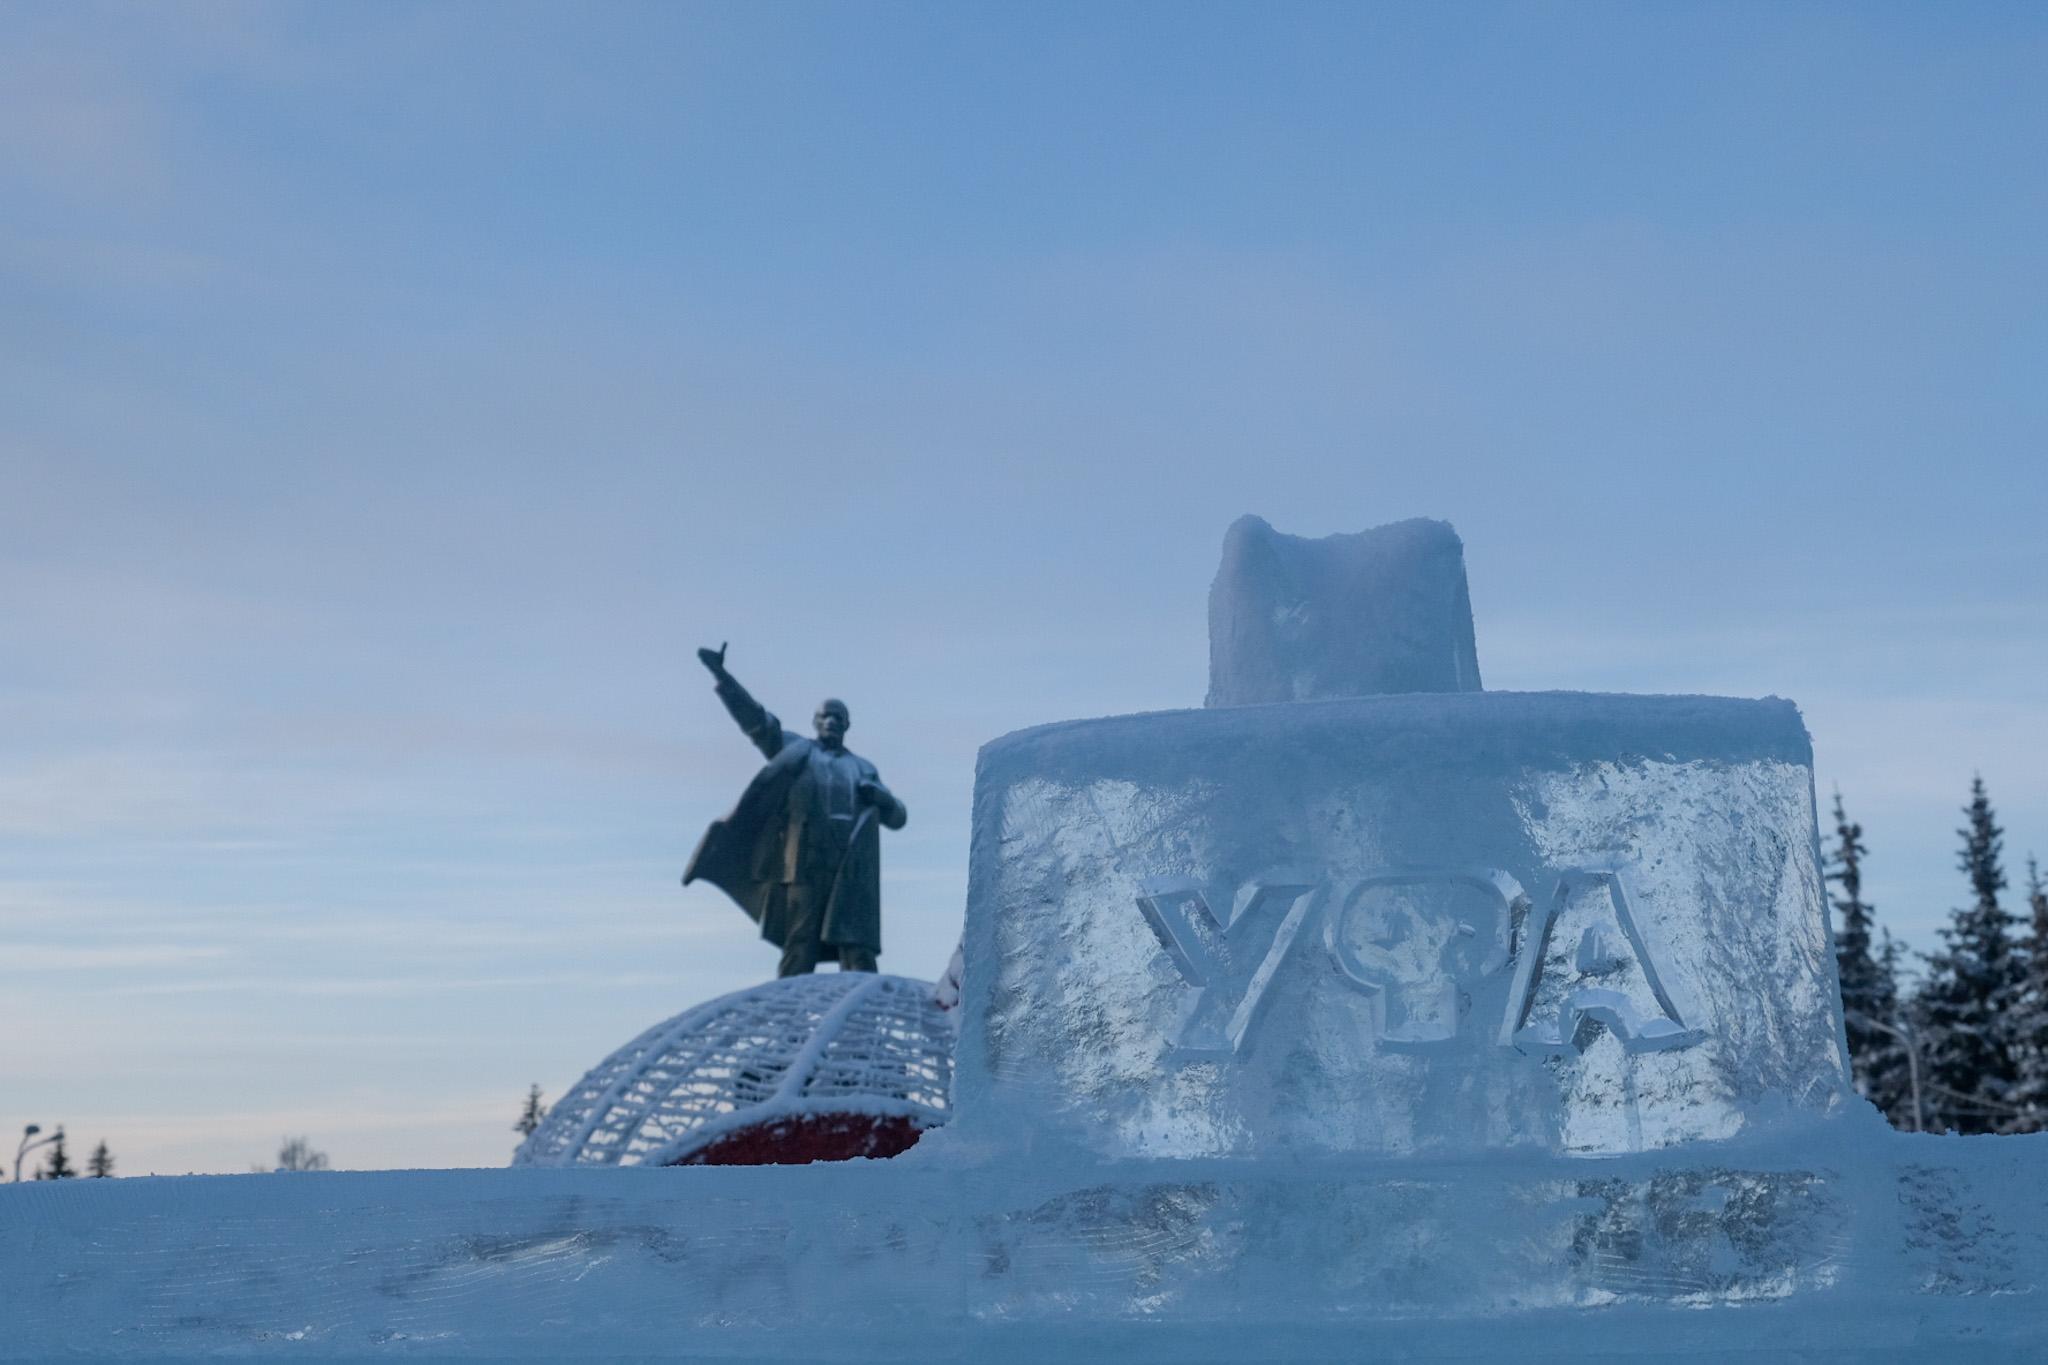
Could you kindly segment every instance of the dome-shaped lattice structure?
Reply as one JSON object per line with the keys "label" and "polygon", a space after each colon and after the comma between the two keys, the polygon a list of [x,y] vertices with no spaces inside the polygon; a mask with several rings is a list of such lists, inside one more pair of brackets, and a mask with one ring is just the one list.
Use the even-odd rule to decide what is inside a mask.
{"label": "dome-shaped lattice structure", "polygon": [[834,972],[784,978],[712,1000],[651,1028],[599,1064],[561,1099],[515,1154],[514,1165],[756,1164],[893,1155],[948,1118],[954,1027],[929,983],[879,974]]}

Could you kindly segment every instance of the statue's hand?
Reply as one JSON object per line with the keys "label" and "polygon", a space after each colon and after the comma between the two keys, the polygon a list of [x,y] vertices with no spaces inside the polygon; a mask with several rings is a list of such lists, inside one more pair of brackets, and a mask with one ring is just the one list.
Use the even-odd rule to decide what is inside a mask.
{"label": "statue's hand", "polygon": [[857,784],[856,793],[857,797],[875,810],[882,826],[891,830],[904,828],[907,818],[907,812],[899,800],[877,781],[863,780]]}
{"label": "statue's hand", "polygon": [[702,663],[715,675],[721,676],[725,673],[724,662],[728,642],[723,642],[716,651],[701,646],[697,651],[697,655]]}

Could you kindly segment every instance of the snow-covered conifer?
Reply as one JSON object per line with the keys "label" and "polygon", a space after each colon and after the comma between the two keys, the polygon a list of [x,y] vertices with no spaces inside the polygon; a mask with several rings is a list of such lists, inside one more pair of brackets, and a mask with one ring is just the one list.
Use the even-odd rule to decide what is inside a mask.
{"label": "snow-covered conifer", "polygon": [[1917,1131],[1927,1131],[1929,1121],[1923,1079],[1916,1084],[1916,1071],[1925,1067],[1924,1021],[1915,993],[1908,990],[1902,966],[1909,954],[1886,928],[1880,928],[1881,945],[1875,957],[1882,990],[1894,1003],[1894,1009],[1909,1042],[1899,1057],[1906,1067],[1896,1107],[1886,1114],[1895,1127]]}
{"label": "snow-covered conifer", "polygon": [[1923,1021],[1930,1127],[1969,1133],[1996,1131],[2014,1119],[2016,1074],[2011,1037],[2013,1013],[2027,986],[2026,955],[2013,930],[2018,920],[2000,905],[1997,894],[2007,885],[2000,863],[2002,837],[1981,776],[1974,778],[1959,864],[1969,879],[1975,898],[1971,905],[1953,910],[1951,924],[1940,931],[1945,946],[1928,958],[1928,972],[1915,1005]]}
{"label": "snow-covered conifer", "polygon": [[2017,1111],[2008,1127],[2013,1131],[2035,1132],[2048,1130],[2048,887],[2044,887],[2036,860],[2030,855],[2027,865],[2027,894],[2030,913],[2027,984],[2014,1011],[2010,1034],[2018,1077],[2012,1102]]}
{"label": "snow-covered conifer", "polygon": [[36,1175],[39,1180],[50,1180],[73,1178],[79,1173],[68,1159],[64,1136],[61,1129],[50,1145],[43,1165]]}
{"label": "snow-covered conifer", "polygon": [[1897,1029],[1899,1008],[1895,976],[1873,950],[1874,907],[1861,899],[1860,863],[1867,854],[1860,824],[1849,822],[1838,790],[1833,801],[1837,843],[1829,853],[1827,879],[1839,884],[1841,892],[1832,902],[1840,917],[1835,950],[1854,1082],[1858,1091],[1895,1124],[1911,1126],[1905,1112],[1910,1108],[1908,1065]]}
{"label": "snow-covered conifer", "polygon": [[514,1126],[514,1130],[523,1136],[529,1136],[537,1129],[547,1113],[547,1108],[542,1102],[542,1091],[536,1082],[531,1086],[522,1111]]}

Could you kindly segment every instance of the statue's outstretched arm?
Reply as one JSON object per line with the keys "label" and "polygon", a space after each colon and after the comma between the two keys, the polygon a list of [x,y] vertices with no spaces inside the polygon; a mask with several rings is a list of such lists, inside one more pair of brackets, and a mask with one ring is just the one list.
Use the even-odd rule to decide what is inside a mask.
{"label": "statue's outstretched arm", "polygon": [[715,691],[741,730],[768,759],[775,758],[789,738],[777,717],[756,701],[724,666],[726,643],[717,649],[699,648],[698,656],[715,678]]}

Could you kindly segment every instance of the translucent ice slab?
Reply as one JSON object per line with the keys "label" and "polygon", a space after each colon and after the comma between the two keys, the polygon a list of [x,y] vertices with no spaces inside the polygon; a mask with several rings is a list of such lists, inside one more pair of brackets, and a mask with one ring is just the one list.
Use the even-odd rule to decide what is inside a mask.
{"label": "translucent ice slab", "polygon": [[1449,523],[1415,518],[1361,532],[1310,539],[1281,533],[1257,516],[1245,516],[1229,527],[1209,601],[1211,658],[1208,706],[1230,706],[1398,693],[1477,691],[1481,685],[1462,543]]}
{"label": "translucent ice slab", "polygon": [[1639,1152],[1832,1109],[1849,1095],[1817,853],[1808,737],[1788,701],[1468,692],[1141,715],[1047,726],[1003,737],[983,749],[977,782],[956,1108],[966,1132],[1003,1143],[1025,1128],[1111,1156],[1399,1153],[1525,1147],[1567,1155]]}

